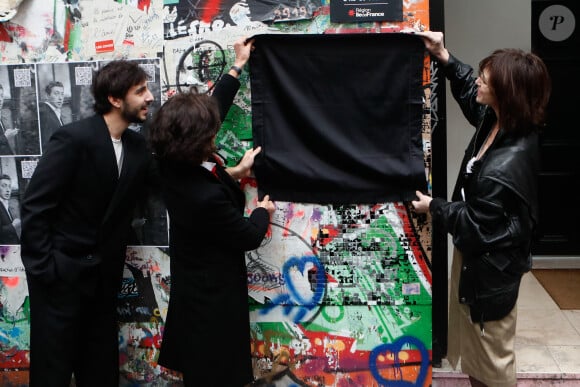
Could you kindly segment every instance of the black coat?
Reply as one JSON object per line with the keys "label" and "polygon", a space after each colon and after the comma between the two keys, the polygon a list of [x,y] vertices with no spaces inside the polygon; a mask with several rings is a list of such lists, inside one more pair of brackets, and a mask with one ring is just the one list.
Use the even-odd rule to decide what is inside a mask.
{"label": "black coat", "polygon": [[43,150],[53,132],[61,126],[62,126],[62,122],[52,108],[48,104],[44,102],[44,103],[39,104],[39,121],[41,137],[41,141]]}
{"label": "black coat", "polygon": [[[267,231],[269,223],[269,213],[263,208],[256,208],[249,217],[244,217],[245,195],[236,182],[218,165],[219,179],[202,166],[169,165],[160,163],[163,192],[170,219],[170,256],[171,284],[168,311],[159,358],[159,365],[184,372],[190,383],[202,386],[243,386],[253,380],[251,362],[247,273],[245,263],[245,252],[259,247]],[[235,78],[225,75],[216,87],[213,96],[218,99],[223,117],[227,111],[239,86]]]}
{"label": "black coat", "polygon": [[12,224],[13,220],[4,205],[0,203],[0,245],[16,245],[20,243],[17,231]]}
{"label": "black coat", "polygon": [[6,116],[8,115],[8,111],[2,111],[0,118],[2,124],[0,128],[0,155],[13,155],[14,152],[5,134],[5,131],[12,128],[13,124],[11,118]]}
{"label": "black coat", "polygon": [[[482,158],[474,163],[471,173],[466,173],[467,162],[475,155],[496,120],[495,115],[491,109],[475,102],[477,88],[471,67],[452,57],[444,70],[451,83],[451,89],[465,116],[477,129],[466,151],[454,191],[452,203],[438,198],[432,200],[430,208],[434,223],[439,224],[444,230],[452,235],[454,245],[463,254],[463,264],[459,285],[459,302],[470,306],[472,321],[488,321],[500,319],[509,313],[516,303],[522,274],[531,268],[531,245],[538,214],[537,181],[539,162],[538,134],[534,132],[528,135],[515,135],[500,129],[494,141]],[[461,196],[460,192],[463,187],[465,200]]]}
{"label": "black coat", "polygon": [[150,176],[152,158],[144,137],[128,128],[122,136],[124,152],[122,171],[120,177],[110,135],[103,117],[96,115],[89,118],[64,126],[55,132],[37,166],[26,190],[21,205],[22,232],[21,239],[22,260],[28,274],[47,284],[59,280],[63,280],[87,293],[93,292],[99,279],[116,286],[120,285],[123,269],[127,241],[131,229],[130,225],[136,200],[142,194]]}

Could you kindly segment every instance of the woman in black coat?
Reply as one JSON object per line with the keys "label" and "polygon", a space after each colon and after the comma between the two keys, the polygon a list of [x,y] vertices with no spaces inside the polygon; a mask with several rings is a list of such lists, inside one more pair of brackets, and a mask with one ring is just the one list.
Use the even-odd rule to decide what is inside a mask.
{"label": "woman in black coat", "polygon": [[[162,189],[170,220],[170,255],[171,284],[168,311],[159,360],[159,365],[182,372],[185,386],[243,386],[253,381],[245,252],[259,247],[268,230],[270,218],[275,209],[267,194],[248,217],[244,216],[245,196],[237,180],[249,176],[255,155],[260,152],[260,148],[248,150],[238,165],[232,168],[224,168],[215,155],[215,137],[239,87],[238,75],[249,57],[252,43],[240,38],[234,45],[236,55],[235,66],[217,82],[213,95],[186,93],[174,95],[158,110],[151,126],[150,141],[156,156],[163,181]],[[216,374],[215,369],[224,371]]]}

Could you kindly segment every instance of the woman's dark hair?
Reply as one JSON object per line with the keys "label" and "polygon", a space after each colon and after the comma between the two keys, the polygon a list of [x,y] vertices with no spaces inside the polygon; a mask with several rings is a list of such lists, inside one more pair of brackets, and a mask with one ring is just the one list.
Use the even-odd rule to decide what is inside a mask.
{"label": "woman's dark hair", "polygon": [[221,125],[221,121],[218,104],[214,98],[205,94],[197,94],[193,92],[177,93],[163,104],[160,109],[156,112],[150,125],[149,142],[159,162],[183,163],[193,166],[199,165],[209,157],[215,150],[215,137]]}
{"label": "woman's dark hair", "polygon": [[91,89],[94,99],[94,111],[98,114],[104,114],[109,112],[113,108],[108,99],[109,96],[122,99],[126,96],[130,88],[148,79],[148,74],[137,62],[125,60],[116,60],[110,62],[96,72],[93,77],[93,81]]}
{"label": "woman's dark hair", "polygon": [[501,49],[493,51],[491,55],[483,59],[479,65],[480,74],[487,68],[489,77],[488,83],[498,102],[500,127],[509,132],[518,132],[518,134],[524,135],[544,125],[546,117],[546,110],[551,91],[551,80],[546,65],[537,55],[518,49]]}

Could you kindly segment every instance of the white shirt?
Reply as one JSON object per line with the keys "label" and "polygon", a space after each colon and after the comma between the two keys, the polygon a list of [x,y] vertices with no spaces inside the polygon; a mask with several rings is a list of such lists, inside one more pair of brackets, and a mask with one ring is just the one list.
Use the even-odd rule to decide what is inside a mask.
{"label": "white shirt", "polygon": [[120,139],[115,139],[111,137],[116,157],[118,168],[118,172],[120,177],[122,165],[123,159],[123,151],[122,140]]}

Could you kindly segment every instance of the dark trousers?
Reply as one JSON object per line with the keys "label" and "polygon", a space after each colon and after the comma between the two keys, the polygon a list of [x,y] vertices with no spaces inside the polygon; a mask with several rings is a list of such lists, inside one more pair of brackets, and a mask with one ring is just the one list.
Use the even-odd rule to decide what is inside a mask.
{"label": "dark trousers", "polygon": [[119,369],[118,328],[116,310],[117,289],[105,289],[101,285],[95,294],[89,296],[63,281],[58,281],[47,286],[36,278],[27,275],[30,305],[30,387],[69,387],[73,372],[77,387],[119,387]]}

